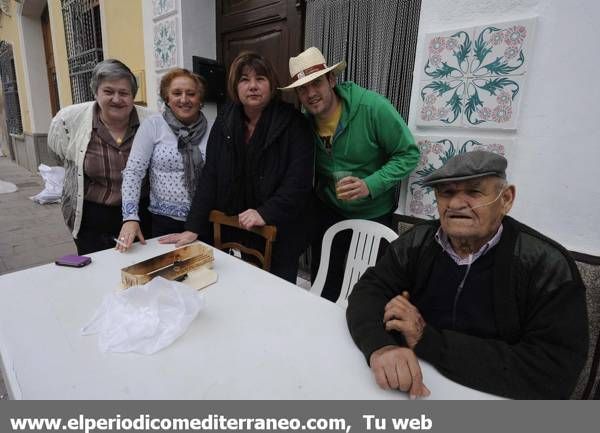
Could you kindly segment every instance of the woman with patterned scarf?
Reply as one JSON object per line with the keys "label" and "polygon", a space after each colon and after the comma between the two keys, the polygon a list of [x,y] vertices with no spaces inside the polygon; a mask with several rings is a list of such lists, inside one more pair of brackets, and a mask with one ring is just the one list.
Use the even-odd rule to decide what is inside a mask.
{"label": "woman with patterned scarf", "polygon": [[156,114],[149,117],[142,123],[135,138],[127,164],[123,173],[122,196],[122,205],[123,223],[116,248],[120,251],[128,250],[137,236],[141,243],[145,243],[139,224],[139,199],[143,180],[148,172],[150,183],[150,203],[149,210],[152,216],[152,237],[159,236],[183,230],[197,182],[204,164],[201,148],[201,143],[207,129],[207,121],[201,110],[207,82],[201,77],[185,69],[173,68],[161,78],[160,95],[166,104],[163,114]]}

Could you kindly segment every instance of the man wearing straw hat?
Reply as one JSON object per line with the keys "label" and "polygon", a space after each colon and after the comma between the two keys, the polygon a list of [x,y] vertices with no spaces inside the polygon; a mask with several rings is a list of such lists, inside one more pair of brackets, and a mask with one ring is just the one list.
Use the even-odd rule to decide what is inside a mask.
{"label": "man wearing straw hat", "polygon": [[[414,169],[419,159],[419,151],[407,126],[398,112],[385,97],[361,87],[352,82],[336,83],[336,75],[346,67],[345,60],[328,67],[322,53],[316,47],[311,47],[289,61],[292,83],[283,90],[294,89],[312,124],[315,132],[316,155],[315,214],[313,224],[311,273],[314,280],[320,259],[321,240],[324,233],[331,225],[346,219],[368,219],[390,226],[393,212],[396,207],[395,190],[399,182]],[[349,236],[337,236],[332,245],[329,270],[322,296],[335,301],[339,295],[343,275],[345,255],[350,241]]]}

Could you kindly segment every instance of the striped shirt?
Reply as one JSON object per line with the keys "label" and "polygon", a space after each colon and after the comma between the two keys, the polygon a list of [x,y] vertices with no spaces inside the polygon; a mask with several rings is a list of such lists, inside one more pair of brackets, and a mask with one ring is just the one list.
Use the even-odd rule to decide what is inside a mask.
{"label": "striped shirt", "polygon": [[117,143],[111,135],[109,129],[100,121],[99,109],[96,103],[93,119],[91,135],[84,162],[84,200],[109,206],[121,206],[121,199],[122,171],[125,167],[131,148],[135,134],[139,126],[139,120],[135,108],[130,114],[128,130],[121,144]]}
{"label": "striped shirt", "polygon": [[479,250],[468,257],[462,258],[456,253],[447,235],[440,226],[435,235],[435,239],[442,248],[453,260],[458,266],[469,265],[485,254],[500,241],[503,229],[503,225],[501,224],[494,236],[479,249]]}

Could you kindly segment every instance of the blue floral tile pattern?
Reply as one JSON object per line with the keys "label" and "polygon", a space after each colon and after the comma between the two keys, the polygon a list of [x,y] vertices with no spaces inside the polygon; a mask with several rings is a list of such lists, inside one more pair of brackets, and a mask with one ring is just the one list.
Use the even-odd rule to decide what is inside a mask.
{"label": "blue floral tile pattern", "polygon": [[516,129],[519,104],[530,53],[530,44],[536,19],[525,20],[427,35],[425,46],[426,51],[423,69],[423,78],[420,85],[420,102],[417,120],[417,126],[452,126],[474,128]]}
{"label": "blue floral tile pattern", "polygon": [[153,0],[153,17],[156,18],[170,13],[176,10],[176,4],[175,0]]}
{"label": "blue floral tile pattern", "polygon": [[497,153],[507,157],[507,148],[513,147],[513,140],[505,138],[499,139],[477,139],[466,137],[432,137],[414,136],[421,151],[421,158],[416,170],[408,177],[408,188],[406,198],[405,214],[427,219],[433,219],[438,217],[436,202],[432,188],[422,186],[422,179],[430,174],[455,155],[474,150],[485,150]]}
{"label": "blue floral tile pattern", "polygon": [[177,65],[177,38],[176,27],[177,17],[173,17],[163,20],[162,20],[154,25],[154,52],[155,66],[157,70],[166,69]]}

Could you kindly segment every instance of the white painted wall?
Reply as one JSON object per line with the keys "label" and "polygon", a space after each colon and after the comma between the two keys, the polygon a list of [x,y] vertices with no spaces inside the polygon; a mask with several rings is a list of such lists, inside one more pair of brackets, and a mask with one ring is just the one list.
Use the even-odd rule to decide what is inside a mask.
{"label": "white painted wall", "polygon": [[105,31],[101,32],[103,52],[103,59],[107,59],[110,58],[107,51],[109,46],[108,39],[108,35],[106,30],[104,30],[108,28],[107,24],[106,9],[105,4],[106,0],[99,0],[100,14],[100,28]]}
{"label": "white painted wall", "polygon": [[[427,33],[536,16],[537,20],[528,73],[520,109],[520,117],[516,133],[481,131],[478,135],[482,137],[510,136],[516,138],[516,144],[510,153],[509,180],[517,186],[517,199],[511,215],[564,245],[567,249],[600,256],[600,109],[600,87],[593,81],[600,66],[598,43],[600,39],[600,3],[596,0],[431,0],[422,0],[422,4],[409,127],[416,133],[434,133],[440,130],[416,129],[415,123],[418,92],[423,66],[424,37]],[[464,131],[448,128],[448,133],[459,134]]]}
{"label": "white painted wall", "polygon": [[[179,17],[178,28],[178,62],[179,66],[192,70],[192,55],[215,59],[216,57],[216,11],[215,0],[177,0],[177,13]],[[155,70],[153,42],[153,14],[151,1],[143,1],[144,46],[145,58],[146,79],[148,107],[155,110],[158,108],[158,97],[157,74]],[[203,111],[211,126],[217,114],[216,104],[207,103]]]}
{"label": "white painted wall", "polygon": [[146,95],[148,107],[153,110],[157,110],[158,90],[156,84],[156,76],[153,46],[153,6],[151,1],[142,1],[142,14],[143,26],[144,48],[145,71],[146,87]]}
{"label": "white painted wall", "polygon": [[[216,9],[215,0],[181,0],[182,43],[183,67],[191,70],[193,69],[192,56],[198,56],[212,59],[216,59]],[[217,112],[216,104],[208,102],[202,110],[210,123],[216,118]]]}
{"label": "white painted wall", "polygon": [[183,64],[185,68],[192,69],[192,56],[199,56],[214,59],[216,59],[216,11],[215,0],[181,0],[182,16],[182,28],[184,32],[182,49],[183,57]]}

